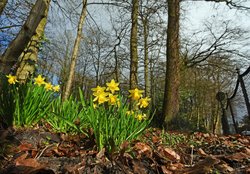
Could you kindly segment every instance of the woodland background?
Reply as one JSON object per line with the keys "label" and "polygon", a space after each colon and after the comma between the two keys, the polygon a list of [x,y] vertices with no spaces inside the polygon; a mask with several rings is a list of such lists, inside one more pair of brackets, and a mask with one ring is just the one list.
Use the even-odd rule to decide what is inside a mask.
{"label": "woodland background", "polygon": [[[236,67],[245,70],[249,64],[249,30],[244,23],[250,23],[242,20],[242,25],[236,21],[223,19],[221,12],[226,13],[234,12],[236,16],[249,17],[250,4],[245,0],[204,0],[203,2],[218,10],[218,14],[204,21],[202,27],[191,32],[185,32],[185,25],[188,21],[188,14],[186,9],[191,9],[199,1],[177,0],[98,0],[94,1],[80,0],[39,0],[35,1],[19,0],[1,0],[0,5],[0,69],[3,74],[15,73],[20,81],[24,81],[33,74],[43,74],[51,81],[60,84],[62,97],[66,99],[71,94],[77,96],[78,87],[82,88],[86,99],[91,96],[91,88],[101,85],[113,79],[119,82],[123,91],[137,87],[146,91],[145,95],[151,98],[151,111],[156,113],[152,124],[159,126],[165,125],[169,128],[205,131],[216,133],[221,133],[221,107],[215,96],[219,90],[229,95],[233,92],[234,84],[237,78]],[[223,7],[223,11],[219,10]]]}

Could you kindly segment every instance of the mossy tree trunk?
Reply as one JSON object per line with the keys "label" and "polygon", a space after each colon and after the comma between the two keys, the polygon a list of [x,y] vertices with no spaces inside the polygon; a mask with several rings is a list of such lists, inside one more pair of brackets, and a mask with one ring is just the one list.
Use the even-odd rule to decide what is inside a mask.
{"label": "mossy tree trunk", "polygon": [[139,0],[132,0],[132,12],[131,16],[132,22],[131,34],[130,43],[130,89],[133,89],[137,87],[138,85],[138,48],[137,50],[138,40],[137,36],[138,30],[138,23],[139,5]]}
{"label": "mossy tree trunk", "polygon": [[16,74],[17,77],[20,82],[25,82],[27,78],[31,76],[34,73],[35,69],[35,65],[37,64],[38,58],[38,53],[41,42],[43,39],[44,35],[44,31],[47,21],[48,12],[50,3],[50,0],[47,0],[46,3],[46,8],[44,16],[44,18],[42,19],[37,27],[35,34],[32,36],[31,40],[26,48],[21,55],[19,59],[18,68]]}
{"label": "mossy tree trunk", "polygon": [[145,83],[144,87],[145,91],[145,96],[149,97],[150,95],[150,86],[149,69],[149,64],[148,47],[148,20],[147,15],[146,17],[142,19],[143,25],[143,31],[144,47],[144,77]]}
{"label": "mossy tree trunk", "polygon": [[9,74],[9,73],[16,68],[14,66],[17,62],[19,57],[27,46],[31,40],[31,39],[35,33],[38,26],[45,15],[47,7],[47,0],[37,0],[30,13],[26,21],[22,27],[20,31],[14,40],[10,43],[8,47],[0,58],[0,71],[5,74]]}

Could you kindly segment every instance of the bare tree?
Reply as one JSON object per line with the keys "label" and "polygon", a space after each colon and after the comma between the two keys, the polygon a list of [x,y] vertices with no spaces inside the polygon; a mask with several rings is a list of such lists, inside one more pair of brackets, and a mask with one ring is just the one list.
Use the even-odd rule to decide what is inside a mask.
{"label": "bare tree", "polygon": [[70,95],[70,93],[73,81],[75,69],[77,57],[78,55],[78,51],[80,44],[80,43],[82,36],[82,30],[84,22],[86,17],[87,11],[87,0],[83,0],[82,3],[83,1],[82,6],[83,4],[82,10],[79,21],[78,26],[77,34],[74,45],[71,59],[71,63],[70,67],[69,76],[66,85],[65,91],[62,98],[64,100],[68,99],[68,98]]}

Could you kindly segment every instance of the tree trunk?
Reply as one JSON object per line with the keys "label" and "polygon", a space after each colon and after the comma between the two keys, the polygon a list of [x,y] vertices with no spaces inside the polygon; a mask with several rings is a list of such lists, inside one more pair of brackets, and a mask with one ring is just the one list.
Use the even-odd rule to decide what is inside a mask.
{"label": "tree trunk", "polygon": [[37,0],[30,13],[26,21],[20,31],[16,37],[10,44],[3,54],[0,58],[0,71],[6,74],[10,73],[11,69],[15,67],[13,67],[17,62],[19,57],[24,50],[26,48],[32,37],[35,34],[37,27],[45,15],[46,10],[47,6],[47,1],[49,0]]}
{"label": "tree trunk", "polygon": [[0,5],[0,15],[1,15],[8,1],[9,0],[1,0]]}
{"label": "tree trunk", "polygon": [[78,54],[78,50],[80,45],[80,43],[82,36],[82,30],[84,22],[86,17],[87,11],[87,0],[83,0],[83,5],[82,10],[79,21],[78,26],[77,34],[74,45],[71,60],[71,62],[69,74],[69,78],[68,78],[66,86],[65,91],[62,98],[64,100],[68,99],[70,95],[70,93],[72,86],[74,75],[76,63],[77,58]]}
{"label": "tree trunk", "polygon": [[142,22],[143,22],[143,27],[144,43],[144,72],[145,88],[145,96],[150,96],[150,87],[149,70],[149,65],[148,48],[148,21],[147,17],[145,17]]}
{"label": "tree trunk", "polygon": [[180,13],[179,15],[180,7],[180,0],[168,0],[168,17],[167,38],[167,58],[166,73],[165,88],[164,95],[163,110],[164,122],[167,126],[177,114],[179,110],[179,93],[180,79],[180,75],[179,68],[180,70],[179,49],[179,19]]}
{"label": "tree trunk", "polygon": [[137,87],[138,83],[138,56],[137,43],[138,41],[137,36],[138,20],[139,0],[132,0],[132,4],[133,4],[131,17],[132,21],[131,35],[130,42],[130,79],[130,89],[133,89]]}
{"label": "tree trunk", "polygon": [[19,81],[20,82],[25,82],[28,77],[34,73],[35,69],[35,64],[37,63],[38,57],[39,45],[42,39],[43,39],[44,31],[47,20],[48,12],[49,8],[50,0],[47,0],[46,5],[45,15],[43,19],[40,22],[36,30],[35,36],[34,34],[31,39],[31,40],[26,48],[22,54],[21,54],[19,62],[19,66],[16,73],[17,78]]}

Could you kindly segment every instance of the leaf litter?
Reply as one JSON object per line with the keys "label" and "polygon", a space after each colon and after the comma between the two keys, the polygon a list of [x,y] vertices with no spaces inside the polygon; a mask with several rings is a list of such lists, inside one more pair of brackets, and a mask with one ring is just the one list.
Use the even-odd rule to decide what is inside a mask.
{"label": "leaf litter", "polygon": [[90,173],[139,174],[191,174],[214,173],[250,173],[250,136],[235,135],[221,136],[208,133],[198,133],[163,132],[159,129],[153,128],[149,129],[138,139],[131,142],[126,141],[120,146],[120,150],[108,154],[104,148],[98,152],[92,130],[89,131],[89,135],[84,134],[80,135],[74,135],[58,133],[52,133],[42,128],[32,130],[16,130],[8,135],[4,135],[0,141],[1,150],[0,157],[0,174],[36,174],[40,173],[49,174],[65,173],[72,174]]}

